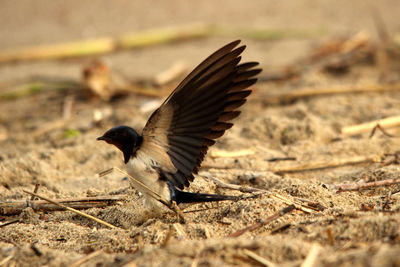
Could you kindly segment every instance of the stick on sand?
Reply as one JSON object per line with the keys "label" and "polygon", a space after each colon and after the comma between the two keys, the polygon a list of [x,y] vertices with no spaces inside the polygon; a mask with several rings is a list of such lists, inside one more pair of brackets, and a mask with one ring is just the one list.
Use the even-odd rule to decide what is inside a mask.
{"label": "stick on sand", "polygon": [[[29,201],[23,200],[17,201],[4,201],[0,202],[0,215],[19,215],[22,211],[28,207],[31,207],[35,211],[60,211],[65,209],[64,207],[50,203],[45,200],[33,200]],[[60,199],[56,201],[59,203],[75,209],[87,209],[97,207],[104,207],[112,205],[115,205],[117,201],[123,200],[126,197],[122,195],[116,195],[112,196],[101,196],[81,198]]]}
{"label": "stick on sand", "polygon": [[273,215],[253,225],[246,227],[235,232],[227,236],[230,237],[237,237],[243,234],[248,231],[253,231],[260,228],[270,222],[279,218],[288,213],[292,211],[296,208],[295,205],[290,205],[279,211]]}
{"label": "stick on sand", "polygon": [[372,121],[360,124],[343,127],[341,130],[342,134],[349,136],[364,133],[370,132],[378,125],[383,128],[385,129],[395,127],[399,127],[400,125],[400,116],[391,116],[393,117],[389,117],[379,120]]}
{"label": "stick on sand", "polygon": [[104,225],[110,228],[117,228],[117,227],[100,219],[88,214],[61,204],[56,201],[52,200],[37,194],[24,190],[22,191],[26,193],[35,196],[39,198],[47,201],[53,204],[61,207],[67,210],[75,213],[82,216],[87,218]]}

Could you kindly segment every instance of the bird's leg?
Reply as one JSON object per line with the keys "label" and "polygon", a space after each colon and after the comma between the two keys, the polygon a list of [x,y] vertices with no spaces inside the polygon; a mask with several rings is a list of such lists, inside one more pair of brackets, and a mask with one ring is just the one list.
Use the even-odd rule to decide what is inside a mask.
{"label": "bird's leg", "polygon": [[184,218],[182,210],[178,207],[178,205],[176,201],[176,189],[174,185],[171,182],[167,181],[168,186],[170,193],[170,199],[168,207],[176,213],[178,218],[178,221],[183,224],[184,222],[185,224],[185,218]]}
{"label": "bird's leg", "polygon": [[171,201],[170,208],[175,211],[175,212],[177,216],[177,220],[178,218],[179,223],[184,224],[185,222],[185,220],[182,210],[180,209],[175,201]]}

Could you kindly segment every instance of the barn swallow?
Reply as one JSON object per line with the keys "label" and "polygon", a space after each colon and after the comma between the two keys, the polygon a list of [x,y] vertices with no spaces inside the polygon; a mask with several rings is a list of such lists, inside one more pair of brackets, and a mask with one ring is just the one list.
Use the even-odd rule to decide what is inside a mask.
{"label": "barn swallow", "polygon": [[[241,63],[241,53],[246,49],[245,45],[238,47],[240,39],[224,46],[212,54],[193,70],[176,88],[150,117],[140,135],[133,128],[126,126],[117,126],[105,132],[103,136],[97,138],[115,146],[122,151],[128,173],[140,181],[170,202],[183,203],[204,202],[226,200],[236,200],[238,197],[221,195],[185,192],[181,190],[190,185],[198,171],[209,147],[215,144],[215,139],[219,138],[234,125],[230,121],[241,114],[237,109],[244,104],[251,92],[248,88],[257,82],[256,76],[263,70],[255,67],[260,63],[256,62]],[[148,196],[146,192],[142,192],[145,198],[145,203],[153,207],[159,205],[156,200]]]}

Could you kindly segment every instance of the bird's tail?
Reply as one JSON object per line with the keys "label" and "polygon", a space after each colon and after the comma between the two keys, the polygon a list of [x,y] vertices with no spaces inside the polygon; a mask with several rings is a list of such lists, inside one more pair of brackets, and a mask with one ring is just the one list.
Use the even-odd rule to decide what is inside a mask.
{"label": "bird's tail", "polygon": [[235,201],[240,199],[241,198],[236,196],[222,195],[212,194],[196,193],[186,192],[175,189],[175,200],[177,204],[184,203],[188,203],[209,202],[218,201],[229,200],[233,200]]}

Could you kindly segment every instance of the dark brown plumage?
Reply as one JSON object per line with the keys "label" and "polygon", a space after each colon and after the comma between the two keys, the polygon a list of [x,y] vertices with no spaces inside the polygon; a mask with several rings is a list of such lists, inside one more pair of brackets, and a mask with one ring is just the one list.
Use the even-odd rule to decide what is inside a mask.
{"label": "dark brown plumage", "polygon": [[[246,102],[246,98],[252,91],[247,89],[257,81],[256,75],[260,73],[262,69],[256,68],[258,62],[250,62],[239,64],[241,59],[240,54],[244,51],[245,46],[237,47],[240,41],[235,41],[226,45],[211,55],[198,66],[184,79],[164,102],[150,117],[140,136],[135,134],[128,143],[136,144],[134,149],[127,147],[126,141],[119,141],[115,134],[115,127],[99,138],[115,145],[124,152],[125,164],[132,158],[136,158],[142,162],[149,162],[159,175],[158,179],[165,181],[169,184],[181,189],[189,185],[198,171],[209,147],[233,125],[230,121],[241,114],[237,109]],[[129,157],[124,151],[131,151]]]}

